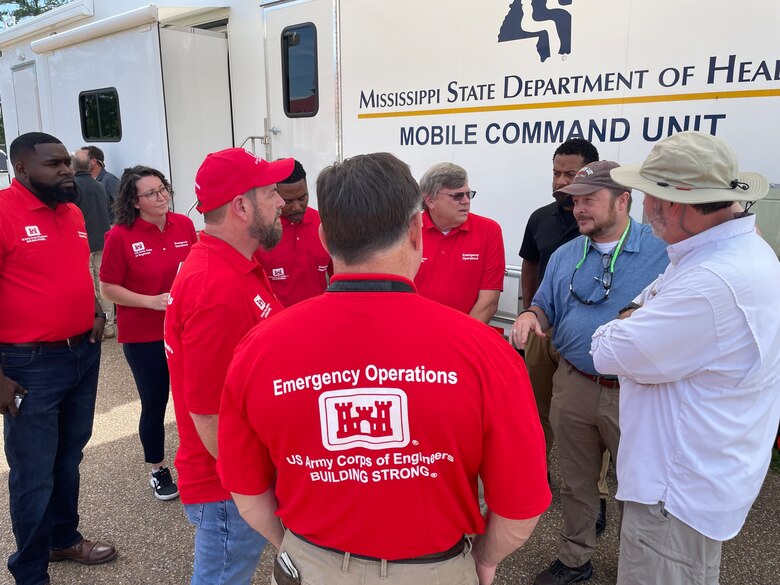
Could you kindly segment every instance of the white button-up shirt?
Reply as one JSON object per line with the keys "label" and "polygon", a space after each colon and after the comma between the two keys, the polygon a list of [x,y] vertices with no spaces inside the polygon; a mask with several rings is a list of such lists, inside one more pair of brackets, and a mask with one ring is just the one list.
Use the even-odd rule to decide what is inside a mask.
{"label": "white button-up shirt", "polygon": [[738,534],[767,472],[771,446],[780,419],[780,263],[772,250],[755,232],[753,216],[729,221],[668,247],[670,263],[666,271],[639,296],[644,305],[626,320],[615,320],[597,329],[593,336],[592,353],[597,371],[620,376],[620,418],[621,438],[617,463],[619,499],[652,505],[662,500],[670,513],[706,536],[722,541]]}

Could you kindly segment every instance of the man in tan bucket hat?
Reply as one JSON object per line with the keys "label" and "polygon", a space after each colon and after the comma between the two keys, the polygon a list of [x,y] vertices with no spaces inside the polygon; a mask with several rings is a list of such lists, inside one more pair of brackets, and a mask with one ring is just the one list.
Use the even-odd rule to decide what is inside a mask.
{"label": "man in tan bucket hat", "polygon": [[683,132],[659,142],[642,164],[625,166],[610,171],[616,182],[645,192],[644,209],[656,235],[668,243],[669,268],[612,321],[596,330],[591,347],[595,365],[600,372],[619,375],[621,390],[620,416],[621,440],[617,466],[619,484],[617,498],[625,501],[618,574],[618,585],[685,583],[718,584],[721,542],[735,536],[741,528],[766,474],[780,410],[780,265],[770,246],[756,233],[754,216],[732,213],[732,202],[760,200],[768,191],[768,182],[760,174],[739,172],[735,154],[723,140],[703,133]]}

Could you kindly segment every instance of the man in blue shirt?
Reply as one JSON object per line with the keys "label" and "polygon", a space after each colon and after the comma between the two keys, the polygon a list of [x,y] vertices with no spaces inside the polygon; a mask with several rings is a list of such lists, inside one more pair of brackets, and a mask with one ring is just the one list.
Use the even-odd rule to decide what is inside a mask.
{"label": "man in blue shirt", "polygon": [[592,574],[591,558],[596,544],[595,522],[599,511],[599,493],[597,485],[604,447],[616,458],[619,439],[619,386],[616,377],[603,376],[595,370],[590,352],[591,338],[596,328],[611,320],[666,268],[668,261],[664,243],[653,235],[650,226],[639,224],[629,217],[631,193],[611,179],[610,170],[619,166],[612,161],[598,161],[585,166],[577,174],[573,182],[559,191],[572,197],[580,236],[562,246],[553,253],[540,286],[529,308],[520,313],[512,329],[510,340],[518,348],[524,347],[529,335],[543,336],[550,327],[554,327],[553,343],[562,356],[554,378],[550,418],[559,448],[559,463],[563,481],[561,495],[564,523],[558,555],[550,567],[537,576],[534,585],[563,585],[589,579]]}

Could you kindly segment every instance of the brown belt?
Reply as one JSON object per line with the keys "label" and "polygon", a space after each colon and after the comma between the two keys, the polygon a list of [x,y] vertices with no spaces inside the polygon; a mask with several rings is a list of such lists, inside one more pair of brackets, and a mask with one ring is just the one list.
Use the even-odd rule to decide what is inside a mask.
{"label": "brown belt", "polygon": [[46,347],[50,348],[67,347],[73,347],[79,344],[84,340],[88,333],[82,333],[60,341],[47,341],[24,343],[6,343],[0,342],[0,346],[10,347],[31,348],[33,349]]}
{"label": "brown belt", "polygon": [[582,371],[573,366],[572,367],[575,371],[584,377],[604,387],[612,389],[619,389],[619,382],[617,378],[613,377],[608,377],[597,375],[593,375]]}
{"label": "brown belt", "polygon": [[[453,559],[464,552],[468,539],[464,536],[454,545],[448,550],[436,553],[409,558],[392,560],[387,560],[387,563],[406,564],[424,564],[441,562]],[[346,554],[345,552],[334,548],[319,545],[296,533],[292,533],[299,539],[318,548],[342,555]],[[353,553],[350,553],[350,557],[370,561],[381,562],[383,559]]]}

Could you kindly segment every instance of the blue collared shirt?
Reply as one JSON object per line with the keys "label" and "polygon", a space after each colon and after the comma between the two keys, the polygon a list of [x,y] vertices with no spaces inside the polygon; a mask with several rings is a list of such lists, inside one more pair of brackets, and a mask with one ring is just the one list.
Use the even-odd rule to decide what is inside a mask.
{"label": "blue collared shirt", "polygon": [[[554,328],[553,343],[563,357],[578,369],[587,373],[597,375],[590,352],[592,335],[598,327],[616,318],[619,310],[627,305],[651,282],[663,273],[669,262],[665,243],[653,235],[651,227],[631,220],[631,226],[615,263],[609,297],[604,303],[596,305],[586,305],[579,302],[570,294],[569,287],[576,265],[582,258],[586,239],[583,235],[565,244],[553,253],[541,284],[531,303],[542,308]],[[596,301],[604,296],[605,290],[601,282],[603,271],[602,254],[590,241],[585,259],[574,279],[574,289],[581,299]]]}

